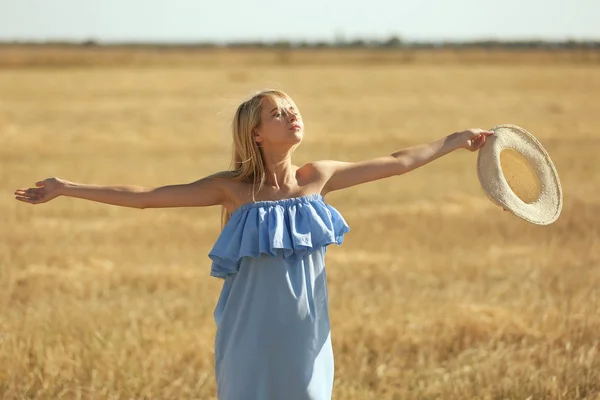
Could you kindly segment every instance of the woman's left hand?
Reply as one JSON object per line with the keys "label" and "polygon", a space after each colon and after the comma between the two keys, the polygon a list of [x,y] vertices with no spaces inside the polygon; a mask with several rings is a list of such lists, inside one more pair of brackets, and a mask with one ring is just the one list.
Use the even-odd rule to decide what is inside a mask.
{"label": "woman's left hand", "polygon": [[457,138],[459,147],[466,149],[473,152],[479,150],[485,143],[487,137],[495,133],[492,131],[480,129],[469,129],[461,132],[458,132],[455,134]]}

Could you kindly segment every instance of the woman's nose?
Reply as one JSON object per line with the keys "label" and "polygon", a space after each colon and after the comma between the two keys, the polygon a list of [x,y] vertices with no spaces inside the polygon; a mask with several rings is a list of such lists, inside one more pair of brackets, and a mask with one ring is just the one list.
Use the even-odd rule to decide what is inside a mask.
{"label": "woman's nose", "polygon": [[298,120],[298,118],[296,114],[291,112],[289,114],[288,112],[288,117],[290,121],[290,122],[294,122]]}

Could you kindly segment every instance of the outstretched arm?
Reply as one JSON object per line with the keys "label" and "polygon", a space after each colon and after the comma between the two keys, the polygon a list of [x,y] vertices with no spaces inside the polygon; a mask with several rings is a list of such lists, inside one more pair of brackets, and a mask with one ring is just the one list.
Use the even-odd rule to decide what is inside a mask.
{"label": "outstretched arm", "polygon": [[20,189],[15,191],[15,199],[31,204],[41,204],[60,196],[73,197],[112,205],[142,209],[149,208],[184,207],[196,207],[222,205],[225,197],[224,187],[221,180],[210,177],[206,177],[194,182],[150,188],[127,185],[114,185],[106,186],[75,183],[58,178],[49,178],[36,183],[36,188]]}
{"label": "outstretched arm", "polygon": [[455,150],[462,148],[472,151],[476,151],[484,145],[486,137],[494,132],[480,129],[471,129],[466,131],[454,133],[438,140],[424,144],[417,145],[400,150],[390,155],[358,162],[346,162],[329,160],[318,162],[318,166],[327,179],[324,189],[325,193],[372,181],[406,173],[431,162]]}

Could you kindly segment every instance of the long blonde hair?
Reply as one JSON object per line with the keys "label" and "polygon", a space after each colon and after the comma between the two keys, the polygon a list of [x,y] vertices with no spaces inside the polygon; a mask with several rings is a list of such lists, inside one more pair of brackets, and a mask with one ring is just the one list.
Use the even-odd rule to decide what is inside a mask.
{"label": "long blonde hair", "polygon": [[[234,180],[251,183],[253,188],[252,199],[256,201],[255,195],[262,189],[266,180],[266,171],[261,146],[255,141],[254,134],[255,129],[259,127],[261,122],[262,100],[269,97],[280,109],[285,110],[286,103],[296,108],[294,103],[290,96],[280,90],[268,89],[257,92],[249,99],[239,105],[232,121],[232,135],[233,143],[231,165],[226,177]],[[226,208],[222,206],[222,228],[229,222],[230,215]]]}

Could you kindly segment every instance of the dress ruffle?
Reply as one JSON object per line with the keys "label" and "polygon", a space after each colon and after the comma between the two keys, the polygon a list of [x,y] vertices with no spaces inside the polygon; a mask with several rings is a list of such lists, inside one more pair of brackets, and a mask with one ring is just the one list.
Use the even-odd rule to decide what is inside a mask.
{"label": "dress ruffle", "polygon": [[212,261],[211,276],[225,278],[238,272],[240,262],[243,257],[258,257],[262,255],[281,256],[287,261],[294,262],[311,252],[331,244],[342,245],[344,236],[350,229],[343,217],[336,209],[326,203],[319,193],[304,196],[272,201],[259,201],[243,205],[233,212],[209,254]]}

